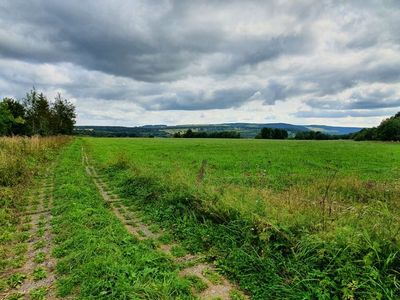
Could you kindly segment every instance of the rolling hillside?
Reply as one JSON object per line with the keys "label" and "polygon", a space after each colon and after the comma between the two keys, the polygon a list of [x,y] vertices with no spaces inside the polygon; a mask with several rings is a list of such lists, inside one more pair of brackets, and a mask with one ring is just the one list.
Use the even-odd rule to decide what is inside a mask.
{"label": "rolling hillside", "polygon": [[145,137],[149,136],[160,137],[169,137],[178,132],[184,132],[189,129],[196,131],[239,131],[242,138],[254,138],[261,128],[266,127],[284,129],[288,131],[292,134],[301,131],[319,131],[330,134],[346,134],[356,132],[362,129],[357,127],[344,127],[320,125],[297,125],[285,123],[224,123],[220,124],[190,124],[169,126],[167,125],[149,125],[134,127],[110,126],[75,126],[75,134],[79,135],[100,136],[136,137]]}

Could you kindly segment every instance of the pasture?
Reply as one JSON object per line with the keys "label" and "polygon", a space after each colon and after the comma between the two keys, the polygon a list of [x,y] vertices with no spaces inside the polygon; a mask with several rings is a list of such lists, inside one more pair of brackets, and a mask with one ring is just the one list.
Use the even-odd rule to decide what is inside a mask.
{"label": "pasture", "polygon": [[74,299],[332,299],[399,299],[400,245],[400,149],[397,143],[331,141],[182,139],[78,138],[72,139],[5,138],[0,141],[1,159],[1,213],[3,217],[1,232],[0,296],[5,299],[51,299],[68,297]]}

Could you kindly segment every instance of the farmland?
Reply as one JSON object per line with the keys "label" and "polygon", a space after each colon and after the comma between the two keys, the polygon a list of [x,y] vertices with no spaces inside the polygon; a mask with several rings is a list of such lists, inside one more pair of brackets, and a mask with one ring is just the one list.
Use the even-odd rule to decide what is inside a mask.
{"label": "farmland", "polygon": [[100,299],[318,299],[399,298],[400,201],[400,149],[397,143],[339,141],[290,141],[262,140],[78,138],[73,140],[37,139],[1,140],[2,204],[1,211],[3,216],[1,246],[0,295],[16,300],[28,294],[31,299],[61,298]]}

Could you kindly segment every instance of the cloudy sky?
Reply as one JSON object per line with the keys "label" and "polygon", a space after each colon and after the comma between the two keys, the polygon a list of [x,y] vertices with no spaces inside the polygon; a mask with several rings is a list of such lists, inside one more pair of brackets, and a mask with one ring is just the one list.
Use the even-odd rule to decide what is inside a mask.
{"label": "cloudy sky", "polygon": [[400,110],[400,1],[370,0],[238,1],[178,1],[70,0],[66,1],[44,0],[0,0],[0,97],[11,96],[20,99],[32,86],[52,97],[59,92],[76,104],[79,125],[125,125],[242,122],[286,122],[298,124],[314,124],[371,126]]}

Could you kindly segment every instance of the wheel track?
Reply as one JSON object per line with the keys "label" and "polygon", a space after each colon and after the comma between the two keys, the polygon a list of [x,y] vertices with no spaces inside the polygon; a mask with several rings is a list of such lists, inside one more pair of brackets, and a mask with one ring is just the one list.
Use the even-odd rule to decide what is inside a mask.
{"label": "wheel track", "polygon": [[[20,273],[25,275],[26,277],[22,283],[16,287],[7,290],[0,294],[0,299],[5,299],[19,296],[19,299],[30,299],[30,293],[40,288],[45,290],[47,300],[57,299],[55,291],[54,284],[56,279],[55,270],[56,263],[55,259],[51,257],[52,243],[51,220],[52,216],[50,212],[53,201],[53,178],[48,176],[50,168],[45,171],[46,175],[38,180],[39,187],[34,189],[35,195],[30,196],[29,210],[19,215],[22,217],[28,217],[29,221],[23,225],[30,225],[29,232],[30,236],[27,242],[26,262],[22,267],[12,270],[9,275]],[[34,277],[32,272],[39,267],[46,271],[46,277],[39,279]],[[39,261],[35,259],[40,252],[44,257],[44,261]]]}
{"label": "wheel track", "polygon": [[[199,278],[207,287],[201,291],[197,291],[193,290],[193,293],[201,299],[216,299],[227,300],[232,299],[232,293],[236,292],[236,299],[249,299],[249,297],[240,292],[237,287],[224,277],[218,273],[214,265],[204,262],[203,257],[197,255],[189,254],[182,257],[173,257],[171,251],[173,247],[180,246],[176,243],[162,243],[157,245],[157,249],[167,255],[176,263],[183,267],[179,274],[183,277],[190,276]],[[153,232],[148,225],[142,222],[140,218],[133,213],[130,208],[123,204],[122,200],[116,195],[110,192],[106,184],[97,173],[93,166],[90,165],[89,160],[82,147],[82,163],[85,168],[87,173],[92,179],[102,197],[109,207],[125,227],[127,231],[140,240],[155,240],[161,236],[161,232]],[[219,279],[217,282],[210,279],[207,273],[213,273],[218,274]],[[129,217],[127,216],[129,212]]]}

